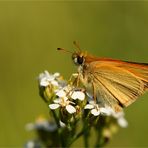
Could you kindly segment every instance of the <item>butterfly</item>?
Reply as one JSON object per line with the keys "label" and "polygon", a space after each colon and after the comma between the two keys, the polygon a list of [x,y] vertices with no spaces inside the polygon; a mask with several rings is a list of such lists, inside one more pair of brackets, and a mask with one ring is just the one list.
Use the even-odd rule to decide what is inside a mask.
{"label": "butterfly", "polygon": [[[137,98],[143,94],[147,91],[148,91],[148,64],[146,63],[141,63],[131,62],[113,59],[107,58],[99,58],[82,51],[76,42],[74,42],[74,43],[78,49],[78,50],[72,53],[72,59],[74,63],[74,64],[78,66],[78,72],[77,81],[80,81],[85,87],[93,96],[94,99],[98,104],[111,107],[114,111],[118,112],[122,110],[123,108],[128,106],[138,99]],[[63,50],[62,48],[58,48],[58,50]]]}

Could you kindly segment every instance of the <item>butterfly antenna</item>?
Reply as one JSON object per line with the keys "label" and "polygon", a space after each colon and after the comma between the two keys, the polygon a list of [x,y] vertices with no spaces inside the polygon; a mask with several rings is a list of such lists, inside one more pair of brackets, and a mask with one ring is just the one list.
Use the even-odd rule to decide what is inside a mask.
{"label": "butterfly antenna", "polygon": [[62,48],[57,48],[57,50],[62,51],[69,53],[73,54],[71,53],[74,53],[70,51]]}
{"label": "butterfly antenna", "polygon": [[75,40],[73,43],[80,52],[81,50],[81,49],[79,45]]}

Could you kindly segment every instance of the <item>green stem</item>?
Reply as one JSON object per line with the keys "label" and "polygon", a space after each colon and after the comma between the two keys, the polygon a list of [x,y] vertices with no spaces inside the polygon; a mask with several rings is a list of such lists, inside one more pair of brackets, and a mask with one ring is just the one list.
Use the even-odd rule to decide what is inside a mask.
{"label": "green stem", "polygon": [[83,130],[81,130],[78,134],[74,136],[72,140],[69,142],[68,147],[72,145],[71,144],[84,134],[85,131]]}
{"label": "green stem", "polygon": [[60,128],[60,125],[59,120],[54,110],[51,110],[56,123],[58,128]]}
{"label": "green stem", "polygon": [[104,138],[103,131],[103,130],[106,124],[105,123],[105,118],[104,117],[100,117],[99,119],[99,123],[97,129],[98,130],[97,133],[97,139],[95,147],[97,148],[101,148],[105,146],[107,144],[108,140],[107,140],[105,136]]}
{"label": "green stem", "polygon": [[[85,148],[88,148],[89,146],[89,144],[88,139],[90,130],[88,124],[88,122],[84,121],[83,125],[84,135],[84,144]],[[89,129],[89,130],[88,131],[88,129]]]}
{"label": "green stem", "polygon": [[52,110],[52,113],[58,128],[58,132],[60,140],[60,143],[61,147],[65,147],[66,146],[64,140],[64,138],[62,134],[62,128],[61,128],[59,120],[55,112],[55,111]]}

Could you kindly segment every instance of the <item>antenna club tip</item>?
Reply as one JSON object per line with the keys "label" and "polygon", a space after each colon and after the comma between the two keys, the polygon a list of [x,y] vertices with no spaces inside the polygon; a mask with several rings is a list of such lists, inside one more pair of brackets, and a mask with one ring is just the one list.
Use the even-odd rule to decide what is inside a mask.
{"label": "antenna club tip", "polygon": [[57,50],[61,50],[61,48],[57,48]]}

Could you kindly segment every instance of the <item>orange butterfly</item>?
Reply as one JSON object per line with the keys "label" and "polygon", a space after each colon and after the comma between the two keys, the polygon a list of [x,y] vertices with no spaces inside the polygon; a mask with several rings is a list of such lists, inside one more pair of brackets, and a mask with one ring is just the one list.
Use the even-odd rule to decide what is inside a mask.
{"label": "orange butterfly", "polygon": [[[82,82],[82,83],[90,93],[93,93],[93,96],[96,101],[100,104],[104,106],[107,105],[109,106],[117,112],[120,111],[124,107],[126,107],[132,103],[140,96],[146,91],[148,90],[148,64],[144,63],[129,62],[125,61],[118,60],[106,58],[100,58],[93,56],[81,51],[78,45],[77,45],[75,41],[74,43],[79,50],[72,53],[72,58],[74,62],[78,67],[78,75],[77,80]],[[58,50],[63,50],[62,48],[58,48]]]}

